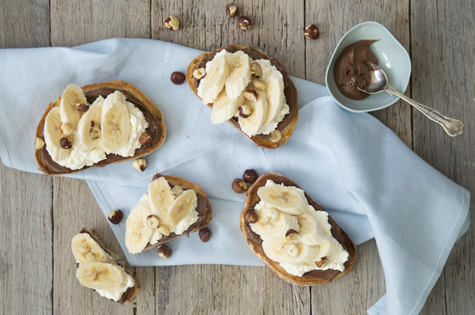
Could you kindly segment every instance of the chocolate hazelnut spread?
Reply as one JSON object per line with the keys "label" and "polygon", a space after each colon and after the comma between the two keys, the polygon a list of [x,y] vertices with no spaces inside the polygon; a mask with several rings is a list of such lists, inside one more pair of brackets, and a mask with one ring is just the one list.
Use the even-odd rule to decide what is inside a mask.
{"label": "chocolate hazelnut spread", "polygon": [[[271,64],[276,67],[278,71],[282,72],[284,83],[284,92],[286,99],[287,104],[291,110],[283,119],[278,125],[276,129],[281,131],[287,126],[291,123],[296,114],[298,110],[297,90],[288,75],[285,68],[275,59],[270,59],[259,51],[255,49],[251,48],[247,48],[242,50],[242,51],[250,56],[253,60],[262,59],[266,59],[270,60]],[[206,63],[212,60],[218,52],[222,50],[218,50],[208,54],[202,59],[201,63],[197,68],[206,68]],[[232,46],[230,46],[223,48],[231,54],[239,50]],[[237,129],[241,130],[240,126],[236,118],[229,119]],[[268,139],[269,135],[261,135],[254,135],[253,137],[260,138],[264,137]],[[200,81],[194,77],[194,83],[197,88]]]}
{"label": "chocolate hazelnut spread", "polygon": [[[349,252],[350,256],[354,254],[352,245],[349,237],[336,223],[329,215],[328,217],[328,221],[331,226],[331,233],[334,238],[340,243],[345,250]],[[305,273],[302,277],[305,278],[309,278],[318,277],[326,279],[327,281],[331,281],[336,276],[341,273],[341,271],[332,269],[326,270],[313,270]],[[245,226],[247,236],[248,234],[248,239],[255,244],[260,247],[262,247],[262,241],[261,237],[257,234],[253,232],[248,223],[246,221]],[[288,178],[283,177],[272,180],[277,184],[283,184],[286,186],[293,186],[299,188],[299,186]],[[325,209],[319,205],[310,198],[306,192],[305,196],[309,204],[314,207],[318,211],[322,211]],[[260,202],[260,198],[258,198],[256,202],[247,209],[246,210],[255,208],[256,204]],[[344,264],[346,270],[349,266],[350,261],[348,259]]]}
{"label": "chocolate hazelnut spread", "polygon": [[358,90],[358,87],[366,91],[366,86],[370,81],[369,70],[379,70],[378,60],[370,49],[370,46],[378,40],[362,40],[345,47],[335,63],[334,72],[335,81],[341,93],[348,98],[355,100],[362,100],[370,95]]}
{"label": "chocolate hazelnut spread", "polygon": [[[135,105],[143,113],[145,118],[149,125],[149,126],[145,131],[151,134],[151,139],[150,143],[152,144],[159,140],[162,132],[161,125],[162,122],[156,120],[148,109],[135,97],[126,91],[124,90],[118,90],[123,93],[127,100]],[[72,171],[71,169],[60,165],[53,160],[47,151],[46,146],[39,150],[40,157],[44,162],[44,169],[56,173],[68,173]],[[100,95],[105,98],[110,94],[114,93],[117,89],[106,88],[102,88],[97,90],[86,92],[85,95],[89,104],[92,104],[96,99]],[[103,167],[115,161],[122,159],[122,156],[113,154],[108,154],[105,160],[100,161],[93,166]],[[135,151],[135,155],[140,154],[147,150],[149,146],[142,146]],[[80,170],[88,169],[91,166],[86,166]],[[43,133],[41,138],[44,138]]]}

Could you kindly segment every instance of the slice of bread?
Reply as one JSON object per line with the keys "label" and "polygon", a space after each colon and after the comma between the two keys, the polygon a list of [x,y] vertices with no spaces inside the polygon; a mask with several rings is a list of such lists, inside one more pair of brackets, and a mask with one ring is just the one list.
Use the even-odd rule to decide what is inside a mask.
{"label": "slice of bread", "polygon": [[[349,254],[349,259],[344,263],[345,269],[343,272],[336,270],[317,270],[309,272],[300,277],[290,274],[278,263],[268,258],[264,252],[262,245],[262,240],[259,235],[253,232],[245,220],[245,212],[249,209],[253,209],[260,200],[257,194],[259,188],[265,186],[267,180],[273,180],[275,183],[300,188],[297,184],[286,177],[280,174],[272,172],[267,172],[258,178],[256,182],[249,187],[246,194],[245,204],[240,217],[240,228],[248,245],[251,249],[265,264],[273,273],[283,280],[295,285],[302,286],[318,285],[327,284],[339,278],[349,272],[353,267],[356,260],[356,247],[349,237],[336,223],[329,215],[328,220],[332,228],[331,229],[332,236],[338,241]],[[309,204],[313,206],[317,211],[324,211],[323,207],[314,202],[306,192],[305,196]]]}
{"label": "slice of bread", "polygon": [[[113,81],[92,84],[81,87],[91,105],[100,94],[104,97],[118,90],[124,93],[128,101],[132,103],[142,111],[149,125],[146,131],[152,134],[152,140],[149,145],[143,146],[136,150],[135,155],[130,157],[123,157],[119,155],[111,154],[107,155],[107,158],[91,166],[86,166],[77,170],[73,170],[62,166],[53,161],[45,147],[35,150],[35,157],[39,167],[39,170],[48,175],[57,175],[70,174],[94,167],[103,167],[110,164],[137,159],[145,156],[157,150],[165,142],[166,136],[166,128],[164,118],[162,112],[155,106],[151,100],[134,85],[124,81],[117,80]],[[46,117],[52,108],[60,106],[61,96],[55,102],[51,102],[45,111],[36,129],[36,137],[40,138],[44,141],[43,131]]]}
{"label": "slice of bread", "polygon": [[[239,50],[243,51],[249,55],[255,60],[260,59],[268,59],[281,72],[284,79],[284,95],[285,93],[287,103],[290,107],[290,111],[279,124],[276,128],[282,132],[282,137],[280,141],[276,142],[271,141],[269,135],[257,135],[250,137],[243,133],[236,118],[229,119],[228,122],[234,127],[241,132],[259,147],[274,149],[279,147],[286,143],[292,135],[293,131],[298,120],[298,115],[299,109],[297,89],[290,78],[285,69],[277,60],[271,58],[263,51],[248,46],[230,45],[231,46],[221,48],[212,52],[205,52],[194,59],[187,68],[186,77],[188,84],[197,97],[198,93],[199,80],[193,77],[193,72],[198,69],[206,67],[206,62],[210,61],[219,52],[224,49],[232,53]],[[208,107],[212,108],[213,104],[209,103]]]}

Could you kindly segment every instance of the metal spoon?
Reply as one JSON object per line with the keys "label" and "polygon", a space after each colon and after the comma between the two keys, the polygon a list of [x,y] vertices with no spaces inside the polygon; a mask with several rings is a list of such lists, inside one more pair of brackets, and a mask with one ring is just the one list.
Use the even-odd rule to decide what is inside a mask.
{"label": "metal spoon", "polygon": [[431,120],[441,125],[449,136],[453,137],[462,134],[464,126],[462,122],[456,119],[445,116],[436,110],[419,103],[401,93],[395,88],[389,85],[386,74],[381,70],[373,70],[369,71],[372,80],[367,85],[365,90],[358,87],[359,90],[365,93],[374,94],[384,91],[393,96],[395,95],[409,103]]}

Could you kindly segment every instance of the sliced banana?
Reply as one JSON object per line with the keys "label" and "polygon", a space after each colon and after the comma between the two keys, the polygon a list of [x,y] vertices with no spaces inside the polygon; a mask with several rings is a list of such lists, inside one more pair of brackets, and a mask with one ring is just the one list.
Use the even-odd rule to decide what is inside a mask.
{"label": "sliced banana", "polygon": [[154,231],[148,227],[146,222],[148,216],[152,214],[152,211],[150,207],[148,196],[144,195],[136,206],[132,210],[130,214],[127,219],[126,226],[125,242],[129,253],[135,254],[141,252],[146,246],[149,242]]}
{"label": "sliced banana", "polygon": [[129,114],[125,96],[119,91],[115,91],[106,98],[102,106],[101,124],[102,138],[102,145],[106,153],[117,153],[121,148],[127,144],[130,133],[130,129]]}
{"label": "sliced banana", "polygon": [[68,149],[63,149],[60,144],[60,140],[63,136],[61,130],[61,126],[62,124],[60,114],[60,107],[55,107],[50,110],[45,120],[44,129],[44,133],[46,148],[52,159],[62,166],[67,159],[72,151]]}
{"label": "sliced banana", "polygon": [[219,124],[224,122],[232,118],[237,112],[240,106],[244,104],[245,99],[242,92],[238,97],[233,99],[229,99],[226,94],[226,90],[224,89],[218,94],[217,98],[213,104],[211,120],[213,124]]}
{"label": "sliced banana", "polygon": [[266,86],[265,90],[265,94],[267,95],[268,106],[267,115],[265,120],[263,123],[263,127],[273,121],[275,117],[279,115],[285,102],[284,87],[283,78],[281,72],[277,71],[273,71],[267,77],[262,80]]}
{"label": "sliced banana", "polygon": [[276,184],[272,181],[268,180],[265,186],[258,189],[257,193],[261,200],[265,203],[274,207],[278,210],[286,214],[298,216],[305,212],[307,208],[308,204],[306,199],[302,190],[295,187],[288,187],[281,185]]}
{"label": "sliced banana", "polygon": [[249,225],[252,231],[256,233],[262,237],[260,238],[271,238],[276,239],[285,240],[285,236],[288,230],[292,229],[298,232],[300,228],[296,217],[285,214],[270,208],[265,207],[260,210],[256,212],[258,219],[256,223]]}
{"label": "sliced banana", "polygon": [[102,106],[103,108],[104,98],[101,96],[99,96],[90,107],[88,111],[82,116],[78,123],[77,127],[76,134],[73,140],[73,146],[77,151],[82,152],[88,152],[92,150],[98,146],[102,142],[101,126]]}
{"label": "sliced banana", "polygon": [[76,105],[77,103],[82,104],[87,104],[87,100],[81,88],[77,85],[69,84],[63,92],[60,103],[60,109],[61,121],[64,123],[69,123],[74,128],[76,127],[81,117],[81,112],[77,111]]}
{"label": "sliced banana", "polygon": [[206,105],[214,102],[219,94],[223,88],[225,84],[230,71],[230,68],[228,64],[226,59],[226,55],[228,54],[226,50],[221,50],[211,61],[207,63],[206,68],[206,75],[200,82],[198,89],[198,95]]}
{"label": "sliced banana", "polygon": [[174,226],[178,225],[183,218],[187,216],[189,212],[194,210],[197,205],[197,196],[194,190],[190,189],[183,192],[174,202],[169,208],[168,213],[170,219]]}
{"label": "sliced banana", "polygon": [[271,239],[264,239],[262,243],[262,247],[267,257],[274,261],[281,263],[306,263],[313,262],[315,257],[319,254],[319,246],[311,246],[304,244],[300,242],[293,242]]}
{"label": "sliced banana", "polygon": [[325,256],[325,262],[323,266],[317,269],[333,269],[343,271],[345,270],[344,263],[348,260],[349,254],[337,240],[330,235],[324,233],[323,240],[319,245],[319,252],[313,261],[320,261]]}
{"label": "sliced banana", "polygon": [[107,263],[96,262],[92,262],[80,266],[77,270],[76,276],[82,285],[96,290],[119,290],[123,288],[127,285],[128,275],[122,267],[115,265]]}
{"label": "sliced banana", "polygon": [[329,222],[328,217],[329,214],[325,211],[316,211],[310,204],[307,209],[307,213],[311,215],[316,221],[317,223],[324,233],[331,235],[331,226]]}
{"label": "sliced banana", "polygon": [[229,99],[233,99],[237,97],[242,93],[249,83],[251,79],[251,64],[252,60],[247,54],[242,51],[238,51],[227,55],[226,58],[228,63],[231,68],[229,75],[227,78],[225,87],[226,89],[226,93]]}
{"label": "sliced banana", "polygon": [[238,121],[242,131],[249,136],[255,136],[265,120],[267,116],[267,112],[268,104],[265,91],[256,90],[258,96],[255,102],[246,99],[243,105],[248,105],[251,109],[251,114],[246,118],[239,116]]}
{"label": "sliced banana", "polygon": [[164,177],[160,177],[156,179],[149,183],[148,192],[148,197],[150,205],[152,211],[159,219],[161,225],[166,227],[170,230],[174,226],[169,216],[168,211],[169,208],[175,200],[175,196],[174,196],[168,183]]}
{"label": "sliced banana", "polygon": [[106,252],[89,234],[85,233],[79,233],[73,237],[71,247],[73,254],[77,262],[81,265],[92,262],[101,262],[106,263],[110,261]]}
{"label": "sliced banana", "polygon": [[307,213],[303,213],[297,217],[298,223],[300,227],[300,237],[299,241],[305,244],[310,245],[314,245],[312,246],[319,245],[323,240],[323,232],[321,227],[311,215]]}

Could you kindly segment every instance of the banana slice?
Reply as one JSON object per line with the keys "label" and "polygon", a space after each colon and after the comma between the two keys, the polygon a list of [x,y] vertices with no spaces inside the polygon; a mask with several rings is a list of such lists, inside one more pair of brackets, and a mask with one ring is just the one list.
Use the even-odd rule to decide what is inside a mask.
{"label": "banana slice", "polygon": [[298,216],[305,212],[307,208],[308,204],[306,199],[302,190],[295,187],[288,187],[281,185],[276,184],[272,181],[268,180],[265,186],[258,189],[257,193],[261,200],[265,203],[274,207],[278,210],[286,214]]}
{"label": "banana slice", "polygon": [[115,91],[106,98],[102,106],[101,124],[102,138],[102,145],[106,153],[117,153],[125,144],[126,146],[130,133],[130,129],[129,114],[125,96],[119,91]]}
{"label": "banana slice", "polygon": [[313,261],[320,261],[325,256],[325,261],[323,266],[319,268],[324,270],[329,269],[333,269],[343,271],[345,270],[344,263],[348,260],[349,254],[337,240],[330,235],[324,234],[323,241],[319,245],[319,252]]}
{"label": "banana slice", "polygon": [[285,240],[285,236],[288,230],[292,229],[298,232],[300,228],[296,217],[285,214],[277,211],[271,208],[264,207],[260,210],[256,212],[258,219],[256,223],[250,225],[251,230],[259,235],[264,239],[269,238]]}
{"label": "banana slice", "polygon": [[238,97],[230,100],[227,96],[224,88],[219,94],[217,98],[213,104],[211,120],[213,124],[219,124],[224,122],[232,118],[237,112],[240,106],[244,104],[245,99],[242,92]]}
{"label": "banana slice", "polygon": [[174,226],[178,225],[178,224],[183,218],[187,216],[188,213],[196,208],[197,204],[197,196],[194,190],[190,189],[183,192],[174,202],[169,208],[168,213],[170,219]]}
{"label": "banana slice", "polygon": [[141,199],[137,205],[133,208],[128,218],[127,217],[126,227],[125,242],[129,252],[135,254],[141,252],[146,246],[149,242],[154,231],[147,226],[146,221],[148,216],[152,214],[147,194],[145,194]]}
{"label": "banana slice", "polygon": [[73,146],[77,151],[82,152],[88,152],[92,150],[97,147],[100,143],[102,139],[101,128],[101,122],[102,110],[104,99],[102,96],[99,96],[90,107],[88,111],[82,116],[78,123],[77,127],[76,134],[73,140]]}
{"label": "banana slice", "polygon": [[101,262],[106,263],[111,261],[108,256],[104,250],[89,234],[85,233],[79,233],[73,237],[71,247],[74,256],[77,262],[81,265],[92,262]]}
{"label": "banana slice", "polygon": [[319,246],[311,246],[304,244],[300,242],[293,242],[271,239],[264,239],[262,243],[262,247],[267,257],[274,261],[281,263],[306,263],[313,262],[315,257],[319,254]]}
{"label": "banana slice", "polygon": [[249,136],[255,135],[264,122],[267,116],[268,103],[266,97],[266,93],[263,91],[257,90],[258,97],[255,102],[246,99],[243,105],[248,105],[251,109],[251,114],[246,118],[239,116],[238,121],[242,131]]}
{"label": "banana slice", "polygon": [[64,165],[64,163],[68,158],[70,154],[71,150],[69,149],[63,149],[60,145],[60,140],[63,136],[61,130],[61,125],[62,125],[59,107],[55,107],[50,110],[45,120],[44,129],[44,134],[45,138],[46,148],[52,159],[60,165]]}
{"label": "banana slice", "polygon": [[170,230],[174,226],[172,222],[169,217],[168,210],[172,204],[175,200],[175,196],[174,196],[168,183],[164,177],[160,177],[156,179],[149,183],[148,192],[148,197],[152,212],[159,218],[160,224],[166,227]]}
{"label": "banana slice", "polygon": [[87,100],[81,88],[76,85],[71,84],[67,86],[62,95],[60,103],[60,111],[61,119],[62,123],[69,123],[75,129],[78,123],[82,113],[77,110],[76,105],[78,103],[83,104],[87,104]]}
{"label": "banana slice", "polygon": [[231,69],[226,81],[226,93],[229,99],[233,99],[237,97],[242,93],[249,83],[251,79],[251,64],[252,60],[247,54],[242,51],[238,51],[227,55],[226,59]]}
{"label": "banana slice", "polygon": [[305,244],[310,245],[314,245],[312,246],[319,245],[323,240],[323,233],[322,229],[315,219],[311,215],[307,213],[303,213],[297,217],[298,223],[300,227],[300,231],[299,232],[300,236],[299,241]]}
{"label": "banana slice", "polygon": [[317,223],[324,233],[331,235],[331,226],[329,222],[328,221],[328,216],[329,214],[325,211],[316,211],[310,204],[307,209],[307,213],[311,215],[316,221]]}
{"label": "banana slice", "polygon": [[282,109],[283,104],[285,103],[284,86],[282,74],[278,70],[272,71],[268,77],[264,78],[263,82],[266,84],[266,88],[265,92],[267,96],[268,106],[267,115],[263,125],[267,125],[273,121],[275,117],[279,115]]}
{"label": "banana slice", "polygon": [[207,63],[206,68],[206,75],[200,82],[198,89],[198,95],[202,100],[202,102],[206,105],[214,102],[226,83],[226,80],[230,72],[230,68],[228,64],[226,59],[226,55],[229,54],[226,50],[223,50],[216,55],[211,61]]}
{"label": "banana slice", "polygon": [[119,266],[106,263],[96,262],[92,262],[80,266],[77,270],[76,276],[82,285],[96,290],[119,290],[123,288],[127,285],[128,275],[123,268]]}

